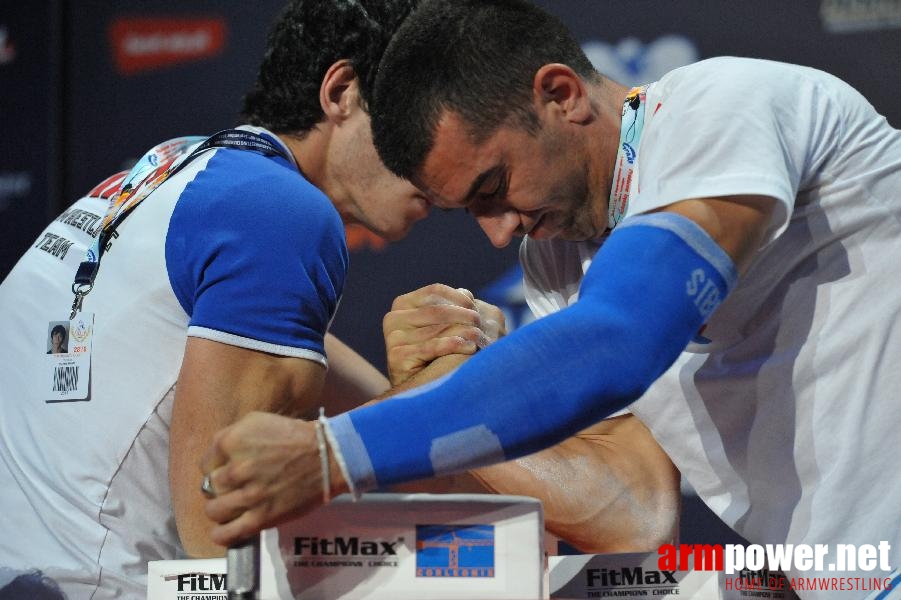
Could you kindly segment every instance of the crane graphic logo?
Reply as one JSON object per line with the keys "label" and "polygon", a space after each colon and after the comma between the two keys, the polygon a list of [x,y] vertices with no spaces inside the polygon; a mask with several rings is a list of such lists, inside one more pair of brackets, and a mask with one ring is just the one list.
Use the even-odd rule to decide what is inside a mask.
{"label": "crane graphic logo", "polygon": [[493,525],[416,525],[416,577],[494,577],[494,560],[495,538]]}

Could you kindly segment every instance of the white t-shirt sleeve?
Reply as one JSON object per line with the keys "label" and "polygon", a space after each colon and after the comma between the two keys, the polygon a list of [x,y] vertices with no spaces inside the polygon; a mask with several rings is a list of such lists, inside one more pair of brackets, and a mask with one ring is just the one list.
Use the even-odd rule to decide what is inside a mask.
{"label": "white t-shirt sleeve", "polygon": [[790,217],[805,168],[817,159],[816,150],[828,144],[830,130],[835,127],[827,109],[830,99],[811,70],[810,78],[774,62],[731,58],[717,58],[672,71],[649,89],[647,98],[646,119],[638,160],[638,189],[633,191],[628,214],[638,214],[685,199],[738,195],[760,195],[774,197],[778,203],[764,241],[769,242],[783,231]]}

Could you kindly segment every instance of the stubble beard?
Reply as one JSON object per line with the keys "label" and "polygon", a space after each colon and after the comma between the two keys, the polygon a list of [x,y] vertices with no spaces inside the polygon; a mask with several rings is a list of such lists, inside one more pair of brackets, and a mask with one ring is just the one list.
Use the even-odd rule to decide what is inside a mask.
{"label": "stubble beard", "polygon": [[566,221],[562,229],[561,238],[568,241],[586,241],[596,239],[602,236],[607,226],[607,220],[606,203],[596,201],[596,196],[590,187],[591,175],[589,166],[585,164],[582,169],[584,176],[580,178],[571,196],[573,200],[570,205]]}

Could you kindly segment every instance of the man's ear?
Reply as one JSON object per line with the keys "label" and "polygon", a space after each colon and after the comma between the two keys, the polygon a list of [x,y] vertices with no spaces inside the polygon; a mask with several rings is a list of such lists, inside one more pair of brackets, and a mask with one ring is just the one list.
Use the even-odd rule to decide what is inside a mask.
{"label": "man's ear", "polygon": [[538,106],[558,112],[571,122],[582,123],[590,119],[592,115],[591,104],[584,81],[575,71],[566,65],[557,63],[551,63],[543,66],[536,71],[533,81],[533,93]]}
{"label": "man's ear", "polygon": [[328,120],[341,121],[347,118],[357,106],[359,102],[358,80],[354,69],[349,60],[343,59],[331,65],[323,78],[320,88],[320,105]]}

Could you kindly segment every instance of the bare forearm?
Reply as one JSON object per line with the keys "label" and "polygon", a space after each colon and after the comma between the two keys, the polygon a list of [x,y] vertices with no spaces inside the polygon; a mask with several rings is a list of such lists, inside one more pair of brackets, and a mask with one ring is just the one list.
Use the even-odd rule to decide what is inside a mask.
{"label": "bare forearm", "polygon": [[448,354],[435,359],[430,364],[414,375],[404,381],[403,383],[393,387],[367,404],[377,403],[387,399],[403,391],[417,387],[425,384],[451,372],[466,361],[471,356],[463,354]]}
{"label": "bare forearm", "polygon": [[[321,400],[321,404],[330,416],[352,409],[379,395],[384,394],[390,385],[387,378],[362,356],[329,333],[324,340],[328,357],[329,365]],[[304,418],[315,419],[318,406],[313,414],[304,414]]]}
{"label": "bare forearm", "polygon": [[680,502],[678,473],[659,448],[636,450],[621,447],[610,434],[587,431],[544,451],[512,461],[471,472],[486,488],[496,493],[524,495],[540,498],[544,504],[546,526],[549,531],[585,552],[623,552],[656,550],[660,544],[674,541],[678,530]]}
{"label": "bare forearm", "polygon": [[[540,499],[544,506],[546,527],[550,532],[586,552],[621,552],[656,550],[660,544],[674,541],[677,536],[681,503],[678,472],[644,426],[632,415],[607,420],[547,450],[516,460],[446,477],[423,480],[395,487],[396,491],[440,493],[493,493],[530,496]],[[451,371],[470,357],[464,355],[449,355],[436,360],[405,384],[392,390],[389,395],[430,381]]]}
{"label": "bare forearm", "polygon": [[213,524],[204,514],[204,498],[199,490],[200,474],[198,464],[215,433],[251,411],[267,411],[294,417],[317,405],[324,378],[324,369],[317,363],[305,359],[280,357],[197,338],[189,338],[175,396],[170,431],[169,481],[176,523],[183,546],[188,555],[197,558],[222,555],[225,549],[213,543],[209,534]]}

